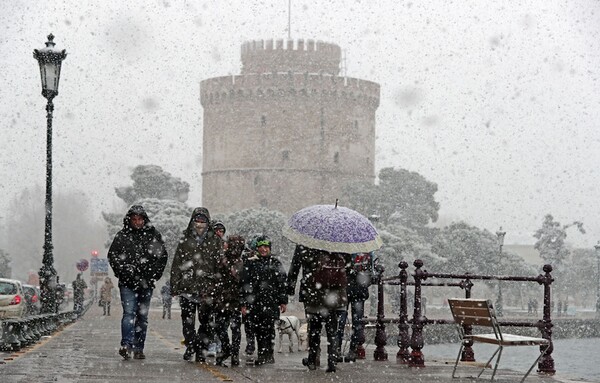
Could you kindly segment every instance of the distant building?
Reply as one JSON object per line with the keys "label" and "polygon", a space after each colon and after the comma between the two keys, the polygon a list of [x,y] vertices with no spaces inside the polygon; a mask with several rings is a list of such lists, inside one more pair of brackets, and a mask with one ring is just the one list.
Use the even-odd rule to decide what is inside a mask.
{"label": "distant building", "polygon": [[375,115],[380,99],[380,85],[370,81],[339,76],[341,55],[341,48],[335,44],[301,40],[252,41],[244,43],[241,50],[242,74],[203,80],[200,85],[201,103],[203,110],[203,149],[202,194],[203,204],[218,214],[249,208],[264,207],[289,214],[303,207],[318,203],[333,204],[347,182],[361,180],[375,182]]}

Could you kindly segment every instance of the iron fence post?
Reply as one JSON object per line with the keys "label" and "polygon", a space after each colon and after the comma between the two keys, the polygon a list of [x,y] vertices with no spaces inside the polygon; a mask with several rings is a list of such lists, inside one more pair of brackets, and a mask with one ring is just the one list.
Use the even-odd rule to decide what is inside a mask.
{"label": "iron fence post", "polygon": [[404,261],[399,262],[400,271],[399,275],[400,281],[400,308],[398,329],[399,333],[397,342],[399,349],[396,355],[397,362],[403,364],[408,364],[410,360],[410,353],[408,349],[410,345],[409,331],[407,309],[407,286],[408,274],[406,270],[408,267],[408,263]]}
{"label": "iron fence post", "polygon": [[[544,286],[544,298],[543,319],[537,323],[542,334],[542,338],[549,340],[549,345],[544,354],[538,362],[538,372],[544,374],[553,375],[556,371],[554,361],[551,355],[553,351],[552,330],[553,325],[551,319],[551,285],[554,279],[550,273],[553,269],[551,265],[547,264],[543,266],[544,275],[538,275],[538,283],[543,284]],[[542,351],[544,347],[540,346],[540,351]]]}
{"label": "iron fence post", "polygon": [[422,260],[416,259],[413,264],[416,268],[414,276],[415,282],[414,305],[411,342],[411,356],[409,364],[410,367],[425,367],[424,359],[422,349],[424,344],[423,331],[423,325],[424,318],[422,318],[421,305],[421,283],[426,277],[426,273],[422,270],[423,262]]}

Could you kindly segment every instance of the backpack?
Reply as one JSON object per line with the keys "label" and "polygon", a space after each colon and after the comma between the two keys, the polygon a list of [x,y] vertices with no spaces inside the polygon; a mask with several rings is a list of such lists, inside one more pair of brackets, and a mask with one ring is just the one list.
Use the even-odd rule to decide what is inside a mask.
{"label": "backpack", "polygon": [[344,256],[339,253],[328,253],[324,252],[318,255],[317,266],[314,272],[314,280],[315,284],[318,289],[333,289],[346,288],[347,281],[346,268],[346,261]]}

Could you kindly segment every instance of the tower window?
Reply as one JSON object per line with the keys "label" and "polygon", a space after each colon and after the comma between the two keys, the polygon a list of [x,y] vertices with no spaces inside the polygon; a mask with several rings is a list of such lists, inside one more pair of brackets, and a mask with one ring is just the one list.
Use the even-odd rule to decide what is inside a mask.
{"label": "tower window", "polygon": [[333,159],[334,163],[337,163],[335,164],[339,163],[339,152],[335,152]]}
{"label": "tower window", "polygon": [[264,127],[262,128],[266,127],[266,116],[262,115],[261,118],[261,127]]}
{"label": "tower window", "polygon": [[289,158],[289,150],[283,150],[282,153],[282,159],[284,160],[288,160]]}

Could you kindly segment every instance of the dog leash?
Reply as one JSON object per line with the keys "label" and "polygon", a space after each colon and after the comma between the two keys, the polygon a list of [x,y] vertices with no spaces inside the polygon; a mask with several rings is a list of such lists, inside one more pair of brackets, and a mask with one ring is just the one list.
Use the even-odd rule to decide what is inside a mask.
{"label": "dog leash", "polygon": [[290,319],[288,318],[285,319],[288,321],[289,325],[289,327],[285,327],[281,329],[282,331],[291,328],[293,329],[293,326]]}

